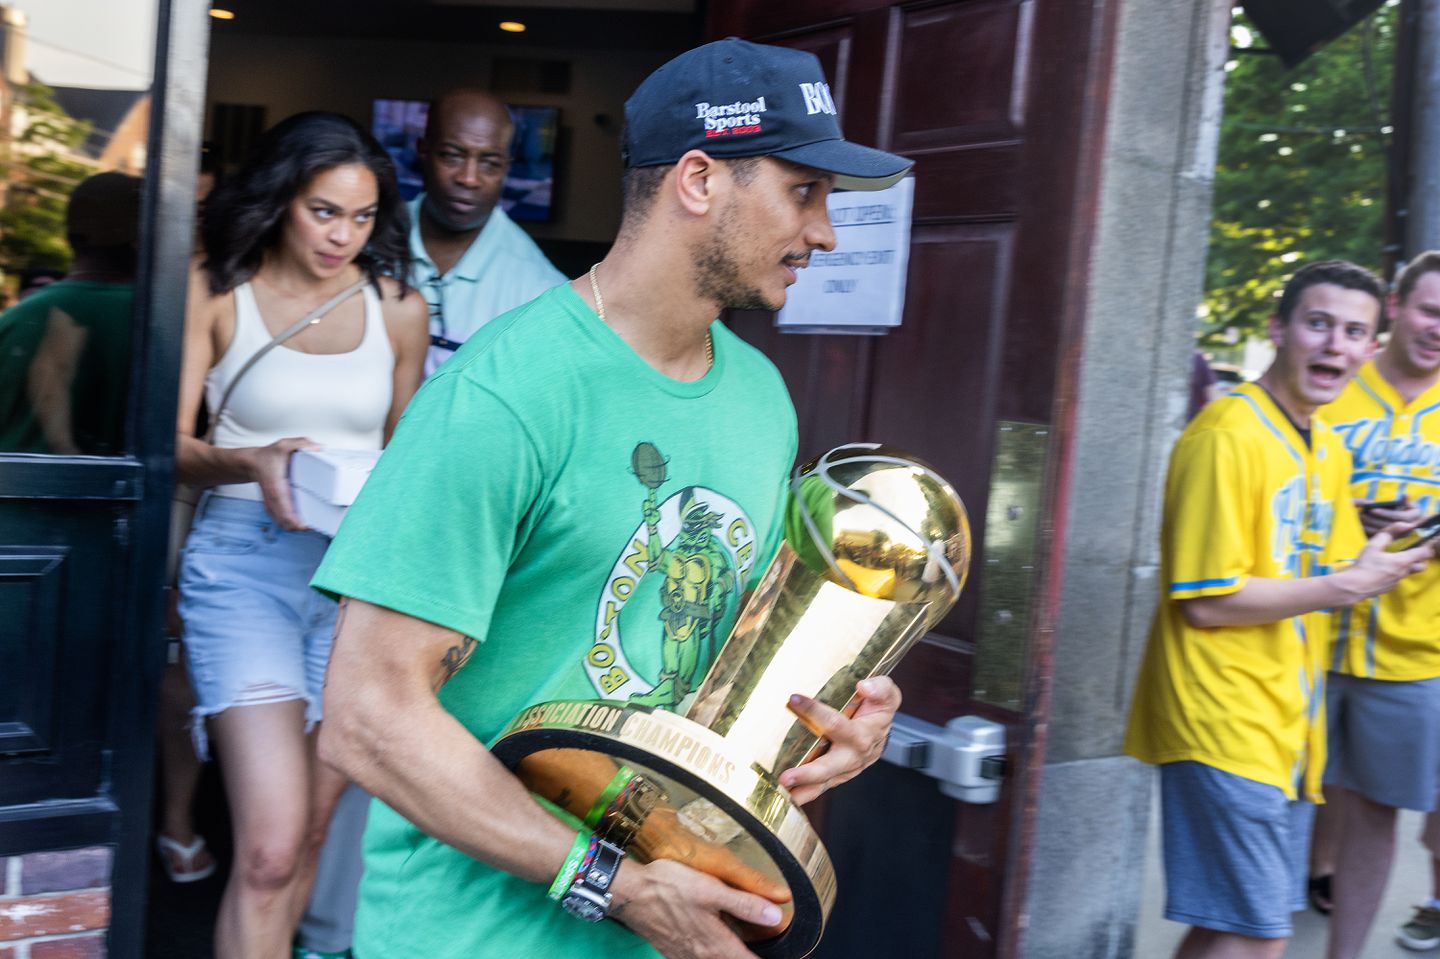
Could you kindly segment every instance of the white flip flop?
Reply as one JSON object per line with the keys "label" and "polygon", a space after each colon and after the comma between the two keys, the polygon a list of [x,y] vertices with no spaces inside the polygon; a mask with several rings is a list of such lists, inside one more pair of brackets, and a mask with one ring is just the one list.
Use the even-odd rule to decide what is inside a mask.
{"label": "white flip flop", "polygon": [[[183,845],[166,835],[160,834],[156,836],[156,845],[162,866],[171,881],[177,883],[188,883],[200,881],[212,875],[217,867],[213,859],[204,867],[195,868],[195,859],[206,847],[205,839],[197,834],[191,844]],[[176,869],[172,864],[172,855],[182,863],[182,868]]]}

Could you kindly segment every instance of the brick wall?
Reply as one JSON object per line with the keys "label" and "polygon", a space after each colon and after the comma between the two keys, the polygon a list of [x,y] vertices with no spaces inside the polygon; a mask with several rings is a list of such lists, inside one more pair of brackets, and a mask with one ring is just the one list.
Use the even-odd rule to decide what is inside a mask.
{"label": "brick wall", "polygon": [[0,959],[102,959],[105,955],[105,932],[110,920],[110,878],[113,849],[107,845],[82,849],[0,857]]}

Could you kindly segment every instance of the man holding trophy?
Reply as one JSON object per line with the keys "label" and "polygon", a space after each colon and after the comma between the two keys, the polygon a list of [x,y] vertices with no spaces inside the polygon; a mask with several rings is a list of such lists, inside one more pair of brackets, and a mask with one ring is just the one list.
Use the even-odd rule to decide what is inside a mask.
{"label": "man holding trophy", "polygon": [[[782,537],[788,474],[798,451],[794,411],[777,370],[715,319],[726,308],[778,310],[811,252],[835,246],[825,200],[832,189],[882,189],[908,172],[909,160],[846,142],[819,62],[812,54],[729,39],[694,49],[652,73],[626,105],[624,215],[614,249],[589,273],[488,324],[420,391],[316,575],[315,586],[344,599],[328,678],[320,754],[380,800],[371,815],[354,951],[363,959],[497,955],[748,956],[746,942],[782,926],[788,887],[681,830],[651,829],[642,856],[623,857],[579,810],[618,810],[635,827],[657,800],[654,789],[594,752],[551,791],[523,783],[487,749],[514,718],[538,702],[594,700],[668,714],[693,695]],[[805,803],[878,760],[901,696],[889,678],[864,672],[845,711],[788,688],[778,699],[830,748],[775,775],[790,801]],[[922,575],[936,582],[941,564],[932,553]]]}

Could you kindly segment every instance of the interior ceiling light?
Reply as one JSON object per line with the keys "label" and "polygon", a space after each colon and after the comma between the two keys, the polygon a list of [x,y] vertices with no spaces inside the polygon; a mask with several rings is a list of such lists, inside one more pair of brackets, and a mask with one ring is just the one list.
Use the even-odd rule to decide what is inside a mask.
{"label": "interior ceiling light", "polygon": [[503,31],[513,33],[521,33],[526,31],[526,24],[516,21],[503,21],[499,23],[499,28]]}
{"label": "interior ceiling light", "polygon": [[209,15],[213,18],[221,20],[231,20],[235,19],[235,13],[231,10],[219,8],[210,8]]}

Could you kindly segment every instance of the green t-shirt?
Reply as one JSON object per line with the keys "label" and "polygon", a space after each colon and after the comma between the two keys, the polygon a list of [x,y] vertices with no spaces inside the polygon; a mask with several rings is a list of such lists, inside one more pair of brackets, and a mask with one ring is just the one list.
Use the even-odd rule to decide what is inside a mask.
{"label": "green t-shirt", "polygon": [[49,358],[72,373],[60,401],[68,403],[69,439],[81,454],[114,456],[124,453],[124,429],[131,360],[131,338],[134,289],[131,283],[67,280],[48,285],[0,315],[0,452],[57,452],[46,439],[34,407],[33,377],[56,375],[56,367],[33,368],[49,333],[68,330],[70,334],[49,340],[53,344],[68,344],[76,350],[68,354],[63,346]]}
{"label": "green t-shirt", "polygon": [[[757,580],[778,545],[784,489],[796,452],[796,420],[784,384],[769,361],[718,323],[713,326],[714,367],[702,380],[684,384],[659,375],[602,322],[566,284],[484,326],[418,393],[315,576],[314,586],[442,625],[482,640],[470,660],[441,691],[440,701],[476,738],[488,745],[525,706],[551,700],[642,696],[653,705],[672,707],[697,685],[735,618],[739,597]],[[648,945],[616,923],[587,924],[570,917],[546,899],[544,888],[498,872],[425,835],[377,801],[367,832],[355,951],[367,959],[558,955],[569,948],[607,957],[654,956]]]}

